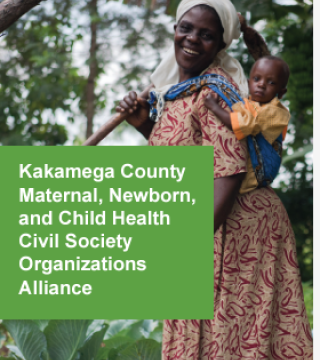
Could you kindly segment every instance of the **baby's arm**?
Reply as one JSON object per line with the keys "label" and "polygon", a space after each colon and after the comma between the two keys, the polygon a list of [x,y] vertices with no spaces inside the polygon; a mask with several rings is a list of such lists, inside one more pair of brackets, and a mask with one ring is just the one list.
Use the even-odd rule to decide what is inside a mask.
{"label": "baby's arm", "polygon": [[218,94],[214,93],[209,93],[204,100],[204,103],[207,108],[213,112],[213,114],[217,116],[223,123],[225,125],[230,129],[232,130],[232,127],[230,113],[225,110],[219,105]]}
{"label": "baby's arm", "polygon": [[257,121],[257,113],[254,108],[250,105],[246,98],[244,104],[241,102],[234,104],[233,108],[234,112],[230,113],[223,109],[219,104],[218,100],[219,96],[215,93],[209,93],[205,99],[204,103],[206,107],[214,113],[223,123],[225,125],[234,132],[238,140],[241,140],[249,135],[257,135],[261,130],[259,121]]}
{"label": "baby's arm", "polygon": [[290,115],[288,111],[279,101],[267,104],[263,107],[259,107],[247,99],[244,99],[244,103],[240,102],[233,105],[233,112],[229,113],[220,107],[218,101],[218,95],[210,93],[207,96],[204,101],[206,107],[210,110],[230,129],[234,132],[238,140],[241,140],[250,135],[256,136],[257,134],[262,133],[266,140],[271,144],[287,126],[290,118]]}

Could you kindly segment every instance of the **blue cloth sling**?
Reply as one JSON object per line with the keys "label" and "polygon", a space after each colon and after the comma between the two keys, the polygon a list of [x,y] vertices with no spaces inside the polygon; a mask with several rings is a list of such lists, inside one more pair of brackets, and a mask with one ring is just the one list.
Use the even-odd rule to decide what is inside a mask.
{"label": "blue cloth sling", "polygon": [[[259,186],[264,187],[270,185],[278,173],[281,165],[282,139],[281,133],[272,145],[267,141],[260,132],[258,135],[254,136],[251,135],[247,137],[248,148],[252,164]],[[240,101],[244,102],[238,93],[236,88],[223,76],[215,74],[208,74],[192,78],[171,87],[164,96],[164,101],[171,101],[192,95],[193,93],[198,92],[204,87],[208,87],[219,95],[226,103],[232,111],[232,105]],[[150,111],[150,116],[152,120],[156,121],[157,117],[157,104],[163,109],[162,98],[155,92],[151,90],[149,103],[151,108]]]}

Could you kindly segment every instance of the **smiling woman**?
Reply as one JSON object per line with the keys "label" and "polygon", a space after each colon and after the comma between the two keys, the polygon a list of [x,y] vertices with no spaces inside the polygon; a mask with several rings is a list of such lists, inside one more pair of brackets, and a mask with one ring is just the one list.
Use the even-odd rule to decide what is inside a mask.
{"label": "smiling woman", "polygon": [[[121,112],[128,111],[131,115],[126,119],[148,138],[150,146],[214,146],[214,319],[202,320],[168,320],[164,322],[162,360],[232,360],[257,359],[280,360],[288,359],[305,360],[312,358],[312,339],[304,305],[299,271],[296,257],[295,238],[286,212],[280,200],[270,187],[255,189],[239,196],[240,185],[247,171],[247,145],[245,139],[241,141],[205,106],[206,95],[213,91],[219,94],[219,105],[228,111],[228,107],[238,100],[235,91],[247,98],[248,92],[247,80],[238,61],[225,52],[232,41],[240,36],[240,26],[236,11],[230,0],[182,0],[177,11],[174,45],[150,78],[155,88],[150,94],[152,110],[158,121],[154,124],[148,116],[148,102],[132,92],[124,98],[117,110]],[[192,283],[184,294],[168,293],[168,302],[173,296],[188,297],[189,292],[196,292],[202,297],[202,290],[198,283]],[[175,282],[174,275],[168,281]]]}

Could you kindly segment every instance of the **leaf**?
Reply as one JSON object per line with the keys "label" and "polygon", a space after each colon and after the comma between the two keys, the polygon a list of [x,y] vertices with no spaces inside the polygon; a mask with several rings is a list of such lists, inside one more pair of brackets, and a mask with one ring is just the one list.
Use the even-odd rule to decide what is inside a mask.
{"label": "leaf", "polygon": [[143,329],[144,320],[141,320],[131,326],[129,332],[128,330],[127,336],[135,340],[139,340],[146,337],[145,334],[144,327]]}
{"label": "leaf", "polygon": [[75,360],[78,350],[83,346],[85,339],[87,330],[92,320],[51,320],[45,330],[44,333],[47,339],[48,346],[48,350],[51,360]]}
{"label": "leaf", "polygon": [[38,325],[40,330],[43,331],[44,331],[44,330],[48,324],[49,322],[49,320],[33,320],[33,322],[34,322]]}
{"label": "leaf", "polygon": [[105,348],[112,349],[112,348],[116,349],[124,345],[129,344],[133,344],[134,342],[130,337],[122,336],[115,336],[114,338],[108,339],[103,341]]}
{"label": "leaf", "polygon": [[130,329],[126,335],[134,339],[134,340],[138,340],[144,338],[149,338],[149,336],[153,329],[157,324],[158,323],[153,320],[141,320],[136,323],[130,326]]}
{"label": "leaf", "polygon": [[7,356],[6,358],[1,356],[0,355],[0,360],[17,360],[15,358],[11,357],[8,358]]}
{"label": "leaf", "polygon": [[101,330],[105,324],[105,321],[103,320],[93,320],[91,324],[89,325],[88,330],[86,336],[88,338],[95,332]]}
{"label": "leaf", "polygon": [[161,344],[154,340],[148,339],[144,339],[138,341],[125,349],[118,354],[117,360],[161,360]]}
{"label": "leaf", "polygon": [[110,349],[108,348],[100,348],[96,357],[94,360],[107,360],[108,358],[109,353]]}
{"label": "leaf", "polygon": [[40,331],[39,327],[36,323],[31,320],[4,320],[3,323],[13,338],[17,346],[26,360],[41,360],[46,357],[45,355],[47,351],[47,342],[44,334]]}
{"label": "leaf", "polygon": [[123,349],[133,344],[134,342],[131,338],[123,336],[116,336],[110,339],[106,340],[103,341],[103,342],[105,346],[99,350],[98,354],[95,360],[104,360],[109,359],[109,354],[110,350]]}
{"label": "leaf", "polygon": [[138,321],[134,320],[115,320],[110,322],[110,326],[106,334],[107,336],[105,337],[109,338],[112,337],[117,334],[121,333],[121,335],[127,335],[125,334],[129,331],[128,328],[134,323]]}
{"label": "leaf", "polygon": [[10,351],[10,352],[14,354],[15,356],[16,357],[20,359],[25,360],[21,352],[17,346],[13,345],[7,345],[7,347]]}
{"label": "leaf", "polygon": [[149,338],[152,339],[156,340],[157,342],[161,342],[162,340],[163,327],[163,323],[159,322],[156,328],[150,333]]}
{"label": "leaf", "polygon": [[79,360],[91,360],[95,359],[101,346],[103,339],[109,325],[105,325],[101,330],[94,333],[93,333],[80,350],[80,356]]}

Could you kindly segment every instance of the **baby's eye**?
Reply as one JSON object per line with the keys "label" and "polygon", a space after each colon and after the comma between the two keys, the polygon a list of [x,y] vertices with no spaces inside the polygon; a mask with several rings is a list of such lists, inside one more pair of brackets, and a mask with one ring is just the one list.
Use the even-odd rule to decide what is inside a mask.
{"label": "baby's eye", "polygon": [[254,81],[259,81],[259,77],[255,76],[253,78]]}
{"label": "baby's eye", "polygon": [[270,80],[269,83],[269,84],[274,85],[275,85],[275,82]]}

